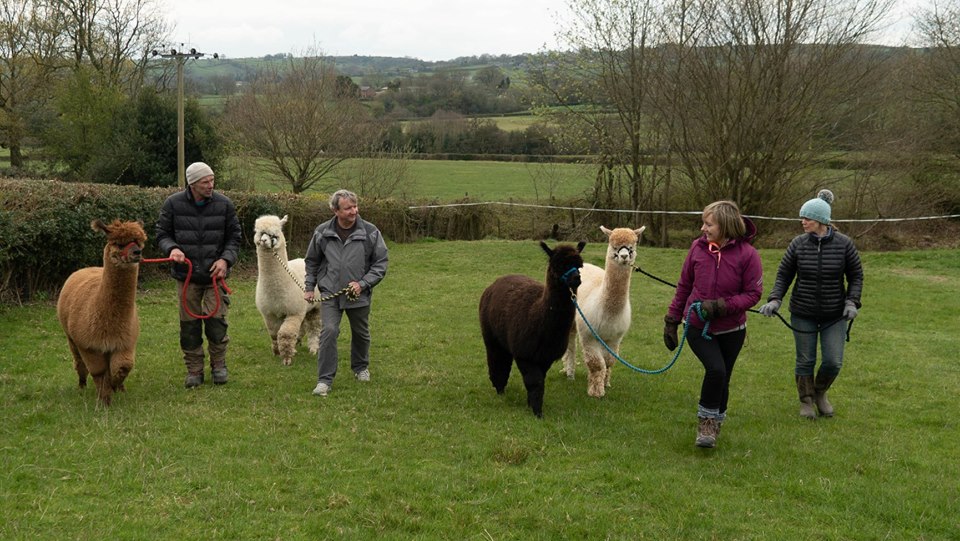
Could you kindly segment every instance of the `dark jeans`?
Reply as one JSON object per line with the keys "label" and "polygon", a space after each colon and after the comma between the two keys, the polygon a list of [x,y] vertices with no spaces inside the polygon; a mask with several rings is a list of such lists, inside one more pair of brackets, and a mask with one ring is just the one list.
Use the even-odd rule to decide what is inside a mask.
{"label": "dark jeans", "polygon": [[706,370],[702,383],[699,404],[703,409],[716,410],[722,415],[726,412],[729,394],[729,384],[735,363],[744,343],[746,334],[745,329],[717,335],[710,335],[712,339],[708,340],[701,336],[702,329],[690,327],[687,337],[688,344]]}

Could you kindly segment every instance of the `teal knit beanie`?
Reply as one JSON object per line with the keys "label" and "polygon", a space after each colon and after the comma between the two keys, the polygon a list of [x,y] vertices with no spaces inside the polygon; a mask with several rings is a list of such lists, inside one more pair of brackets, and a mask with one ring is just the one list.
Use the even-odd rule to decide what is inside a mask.
{"label": "teal knit beanie", "polygon": [[834,200],[834,195],[829,189],[823,189],[818,192],[817,197],[806,202],[802,206],[799,213],[799,217],[814,220],[823,224],[830,224],[831,220],[831,205]]}

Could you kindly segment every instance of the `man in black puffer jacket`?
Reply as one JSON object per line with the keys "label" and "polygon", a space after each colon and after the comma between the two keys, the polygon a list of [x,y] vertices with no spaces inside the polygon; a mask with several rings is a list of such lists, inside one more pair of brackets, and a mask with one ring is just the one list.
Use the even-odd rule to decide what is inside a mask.
{"label": "man in black puffer jacket", "polygon": [[[180,343],[187,370],[185,387],[193,389],[204,382],[204,360],[203,335],[207,337],[213,384],[227,384],[226,352],[229,339],[227,332],[227,313],[229,298],[225,291],[220,291],[221,302],[217,308],[215,282],[225,278],[236,261],[242,236],[241,228],[233,202],[224,195],[214,192],[214,173],[208,165],[198,161],[186,168],[187,188],[168,197],[163,204],[156,226],[156,241],[161,252],[174,260],[170,273],[178,282],[178,304],[180,308]],[[193,264],[189,286],[185,284],[188,270],[186,258]],[[189,314],[201,315],[213,310],[217,311],[208,319],[197,319]],[[180,302],[186,285],[185,306]]]}
{"label": "man in black puffer jacket", "polygon": [[[804,234],[797,236],[789,245],[779,265],[775,283],[766,303],[758,311],[771,318],[779,308],[789,286],[796,279],[791,295],[789,306],[796,347],[795,379],[800,401],[800,415],[810,419],[816,419],[815,405],[821,416],[832,417],[835,411],[827,398],[827,393],[842,368],[845,339],[845,321],[852,321],[858,314],[863,283],[863,271],[858,253],[851,239],[831,226],[831,205],[834,199],[833,193],[828,190],[821,190],[816,198],[809,200],[801,207],[800,214]],[[819,337],[822,362],[814,378]]]}

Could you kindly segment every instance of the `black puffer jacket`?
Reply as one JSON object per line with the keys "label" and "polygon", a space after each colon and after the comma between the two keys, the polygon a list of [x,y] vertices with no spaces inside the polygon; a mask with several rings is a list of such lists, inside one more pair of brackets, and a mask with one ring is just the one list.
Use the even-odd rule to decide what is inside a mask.
{"label": "black puffer jacket", "polygon": [[794,238],[788,247],[780,263],[773,288],[767,300],[782,300],[791,283],[797,278],[791,294],[789,310],[794,315],[823,322],[835,320],[842,316],[846,300],[852,300],[859,309],[863,280],[863,272],[859,255],[851,239],[830,227],[826,236],[820,237],[812,233],[805,233]]}
{"label": "black puffer jacket", "polygon": [[[155,229],[157,246],[167,257],[174,248],[179,248],[193,264],[191,283],[206,285],[211,284],[210,268],[216,260],[223,258],[231,268],[237,259],[242,233],[234,204],[229,198],[216,192],[202,205],[196,205],[189,188],[170,196],[164,201]],[[185,280],[188,269],[187,265],[173,264],[171,268],[171,275],[181,281]]]}

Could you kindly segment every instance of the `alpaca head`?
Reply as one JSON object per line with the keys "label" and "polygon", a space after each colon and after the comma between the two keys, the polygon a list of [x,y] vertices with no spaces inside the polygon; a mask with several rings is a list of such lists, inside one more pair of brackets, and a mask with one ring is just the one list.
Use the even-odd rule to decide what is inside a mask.
{"label": "alpaca head", "polygon": [[142,250],[147,239],[141,222],[133,221],[122,222],[116,219],[109,225],[97,219],[91,222],[91,228],[95,231],[104,233],[107,238],[107,244],[104,249],[104,262],[108,261],[118,266],[138,265],[142,258]]}
{"label": "alpaca head", "polygon": [[608,236],[607,260],[620,265],[631,266],[634,264],[636,257],[636,247],[645,228],[645,225],[638,229],[632,230],[628,228],[618,228],[611,230],[603,226],[600,226],[601,231]]}
{"label": "alpaca head", "polygon": [[582,241],[575,247],[571,245],[563,244],[559,245],[554,249],[550,249],[546,243],[541,241],[540,245],[549,258],[548,275],[548,282],[552,281],[560,283],[566,288],[576,290],[582,281],[579,271],[583,266],[583,261],[581,253],[587,242]]}
{"label": "alpaca head", "polygon": [[285,245],[285,239],[283,233],[283,227],[289,218],[286,214],[282,219],[272,215],[265,215],[260,217],[255,221],[253,242],[258,248],[263,248],[267,250],[276,250]]}

